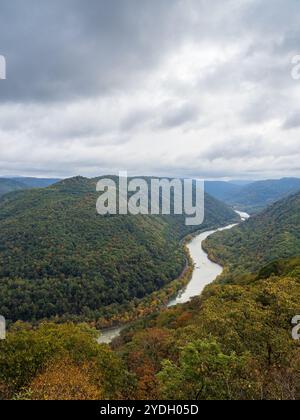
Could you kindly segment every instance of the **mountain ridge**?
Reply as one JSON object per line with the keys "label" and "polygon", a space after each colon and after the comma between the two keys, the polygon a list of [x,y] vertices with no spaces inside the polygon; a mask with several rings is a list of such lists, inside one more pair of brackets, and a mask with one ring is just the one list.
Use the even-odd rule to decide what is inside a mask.
{"label": "mountain ridge", "polygon": [[[276,260],[284,258],[289,258],[300,255],[300,192],[281,200],[275,203],[262,212],[254,216],[241,225],[221,235],[217,233],[206,240],[204,245],[211,258],[220,262],[224,265],[228,267],[229,273],[238,271],[247,272],[252,272],[258,270],[264,265]],[[226,273],[227,278],[230,275]]]}
{"label": "mountain ridge", "polygon": [[[93,319],[101,317],[103,308],[115,303],[122,304],[134,298],[141,298],[159,289],[177,278],[181,273],[185,265],[185,255],[180,242],[183,237],[197,229],[185,227],[183,216],[100,216],[96,213],[96,203],[98,195],[96,191],[96,179],[76,177],[59,182],[44,189],[32,189],[9,194],[0,198],[0,228],[2,236],[0,247],[0,312],[9,319],[33,320],[58,316],[79,316],[83,319]],[[237,215],[229,207],[206,195],[206,219],[201,229],[211,228],[228,224],[236,220]]]}

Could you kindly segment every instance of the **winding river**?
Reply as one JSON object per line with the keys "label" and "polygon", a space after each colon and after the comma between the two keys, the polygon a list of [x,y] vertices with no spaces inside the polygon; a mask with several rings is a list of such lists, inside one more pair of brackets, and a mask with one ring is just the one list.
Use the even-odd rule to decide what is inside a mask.
{"label": "winding river", "polygon": [[[206,286],[214,281],[223,271],[223,267],[213,262],[209,259],[207,253],[202,249],[202,244],[208,237],[216,232],[231,229],[238,224],[233,224],[226,227],[204,232],[198,235],[188,244],[188,248],[195,265],[195,268],[191,280],[185,289],[180,292],[177,296],[169,302],[168,307],[174,306],[178,304],[183,304],[187,302],[192,298],[201,294]],[[125,327],[124,325],[123,327],[110,329],[102,332],[101,336],[98,341],[101,344],[105,343],[108,344],[115,338],[119,336],[121,332]],[[240,215],[242,223],[250,217],[247,213],[236,211]]]}
{"label": "winding river", "polygon": [[[209,259],[207,253],[202,249],[202,244],[208,237],[217,232],[231,229],[238,224],[230,224],[232,225],[215,230],[207,231],[199,234],[187,245],[192,259],[195,265],[194,271],[191,280],[185,289],[180,292],[177,297],[169,302],[168,307],[174,306],[178,304],[183,304],[187,302],[192,298],[201,294],[206,286],[214,281],[223,271],[223,267],[213,262]],[[242,223],[243,222],[250,217],[247,213],[236,211],[240,215]]]}

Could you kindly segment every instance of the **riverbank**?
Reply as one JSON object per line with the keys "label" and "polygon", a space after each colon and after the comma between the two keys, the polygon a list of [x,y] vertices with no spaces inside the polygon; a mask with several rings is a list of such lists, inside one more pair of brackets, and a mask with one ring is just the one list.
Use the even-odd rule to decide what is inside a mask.
{"label": "riverbank", "polygon": [[[188,276],[184,276],[184,280],[181,287],[169,297],[165,296],[164,302],[160,301],[158,306],[148,307],[147,313],[140,314],[140,311],[136,311],[135,316],[131,315],[132,319],[125,325],[104,330],[98,342],[108,344],[114,339],[119,336],[122,330],[132,322],[159,310],[166,307],[170,307],[188,302],[192,297],[200,295],[206,286],[214,281],[223,271],[223,267],[210,259],[208,255],[203,248],[203,243],[208,237],[216,232],[231,229],[239,223],[220,228],[200,233],[194,235],[190,235],[184,240],[184,244],[189,264],[188,272]],[[250,217],[247,213],[236,211],[236,212],[240,217],[242,222]],[[160,291],[156,293],[162,293]],[[177,296],[174,298],[171,296]]]}
{"label": "riverbank", "polygon": [[135,299],[122,308],[118,307],[118,313],[113,314],[109,317],[98,320],[96,327],[103,332],[99,340],[100,343],[111,343],[110,336],[114,338],[127,326],[131,323],[139,319],[150,315],[166,307],[173,296],[176,296],[181,290],[187,286],[192,276],[194,268],[194,264],[188,249],[187,242],[191,240],[190,236],[183,241],[183,244],[186,256],[186,265],[178,278],[163,288],[142,299]]}

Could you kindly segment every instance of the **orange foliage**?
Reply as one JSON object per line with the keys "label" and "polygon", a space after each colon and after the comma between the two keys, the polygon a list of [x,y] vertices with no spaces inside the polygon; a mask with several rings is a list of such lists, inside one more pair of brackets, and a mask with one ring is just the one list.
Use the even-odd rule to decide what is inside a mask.
{"label": "orange foliage", "polygon": [[161,361],[168,357],[172,359],[173,343],[172,334],[167,329],[154,328],[145,330],[138,334],[136,336],[128,354],[127,355],[127,361],[130,371],[134,373],[138,380],[137,399],[154,400],[159,399],[158,388],[159,390],[156,374],[161,370]]}
{"label": "orange foliage", "polygon": [[9,399],[10,395],[10,393],[7,386],[2,382],[0,382],[0,400],[5,400]]}
{"label": "orange foliage", "polygon": [[155,400],[159,399],[159,386],[158,381],[156,376],[156,372],[154,368],[149,361],[145,361],[145,363],[138,368],[136,372],[138,377],[138,384],[136,394],[136,398],[139,400]]}
{"label": "orange foliage", "polygon": [[36,377],[31,384],[30,389],[30,398],[34,400],[99,400],[103,398],[102,390],[97,388],[92,382],[89,372],[91,367],[86,365],[82,366],[75,365],[71,360],[62,359],[49,366],[44,372]]}
{"label": "orange foliage", "polygon": [[177,318],[176,322],[176,326],[177,328],[181,328],[189,324],[189,323],[192,319],[193,318],[193,314],[190,312],[184,312]]}

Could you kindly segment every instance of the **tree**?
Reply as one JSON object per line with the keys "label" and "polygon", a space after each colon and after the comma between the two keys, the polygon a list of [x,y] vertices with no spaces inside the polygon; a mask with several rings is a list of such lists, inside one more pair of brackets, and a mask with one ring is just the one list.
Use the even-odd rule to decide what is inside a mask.
{"label": "tree", "polygon": [[168,360],[164,361],[162,370],[158,376],[163,397],[167,399],[192,400],[210,399],[209,400],[220,399],[224,400],[237,398],[241,399],[246,397],[248,393],[247,389],[251,389],[251,384],[247,378],[247,355],[239,357],[234,354],[227,355],[223,354],[219,346],[215,341],[197,340],[186,345],[181,352],[178,365]]}
{"label": "tree", "polygon": [[104,394],[102,388],[93,384],[90,373],[93,365],[86,364],[79,366],[69,359],[61,359],[55,362],[54,362],[42,373],[35,378],[30,385],[28,394],[30,399],[35,400],[98,400],[103,398]]}

